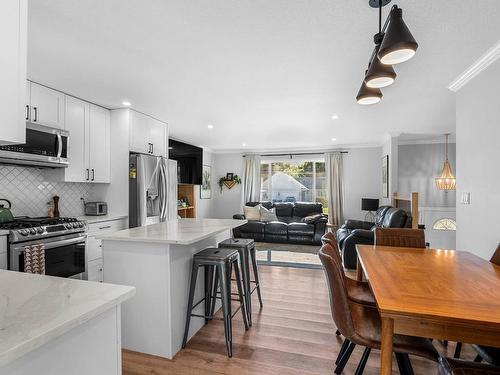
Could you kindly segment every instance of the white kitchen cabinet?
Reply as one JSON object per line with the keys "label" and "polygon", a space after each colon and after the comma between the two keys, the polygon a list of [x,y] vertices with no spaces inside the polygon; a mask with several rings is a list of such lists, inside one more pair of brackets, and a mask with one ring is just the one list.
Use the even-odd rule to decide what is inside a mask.
{"label": "white kitchen cabinet", "polygon": [[2,0],[0,15],[0,44],[1,48],[0,69],[0,144],[24,143],[26,134],[26,122],[27,110],[25,100],[26,95],[27,49],[27,22],[28,18],[27,9],[27,0]]}
{"label": "white kitchen cabinet", "polygon": [[65,105],[65,128],[69,133],[69,151],[68,158],[69,164],[67,168],[63,168],[45,171],[45,175],[48,179],[69,182],[110,183],[110,111],[104,108],[100,107],[70,96],[66,96]]}
{"label": "white kitchen cabinet", "polygon": [[135,111],[130,110],[130,151],[159,156],[167,156],[166,151],[167,128],[167,124],[164,123],[151,117]]}
{"label": "white kitchen cabinet", "polygon": [[90,105],[86,102],[69,96],[66,98],[65,111],[65,130],[69,131],[68,146],[68,154],[69,166],[64,169],[64,181],[71,182],[81,182],[85,181],[89,178],[88,173],[88,146],[85,140],[88,131],[90,119]]}
{"label": "white kitchen cabinet", "polygon": [[93,105],[90,105],[90,117],[88,135],[88,163],[88,167],[90,171],[90,181],[98,183],[110,183],[110,113],[107,109]]}
{"label": "white kitchen cabinet", "polygon": [[0,269],[4,269],[4,270],[8,269],[7,260],[7,250],[8,252],[7,243],[7,235],[1,235],[0,238]]}
{"label": "white kitchen cabinet", "polygon": [[33,82],[29,82],[30,86],[29,106],[30,110],[30,120],[31,122],[55,128],[64,129],[65,125],[65,93],[60,92]]}
{"label": "white kitchen cabinet", "polygon": [[117,219],[113,220],[91,223],[88,226],[88,233],[86,245],[87,275],[87,279],[90,281],[95,281],[102,282],[104,269],[103,264],[102,241],[95,237],[98,236],[118,231],[126,228],[126,219]]}

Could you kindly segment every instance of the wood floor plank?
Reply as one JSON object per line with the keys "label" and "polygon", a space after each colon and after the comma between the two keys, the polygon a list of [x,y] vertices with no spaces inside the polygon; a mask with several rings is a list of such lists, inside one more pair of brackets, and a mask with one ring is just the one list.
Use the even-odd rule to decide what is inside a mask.
{"label": "wood floor plank", "polygon": [[[298,375],[329,375],[333,373],[334,361],[342,343],[342,338],[335,335],[336,328],[330,314],[329,299],[323,271],[319,270],[261,266],[259,270],[261,279],[264,302],[264,308],[260,310],[256,294],[253,295],[253,327],[245,332],[241,314],[234,316],[233,329],[233,358],[227,358],[223,322],[213,320],[200,330],[188,343],[187,348],[178,353],[173,360],[123,350],[123,375],[225,375],[229,374],[244,375],[273,375],[277,374]],[[436,364],[424,359],[412,357],[412,363],[416,375],[424,375],[436,373]],[[364,375],[377,375],[379,371],[380,352],[373,350],[365,370]],[[343,374],[353,374],[361,357],[363,348],[356,347]],[[453,355],[455,344],[451,342],[447,348],[435,341],[436,348],[443,354]],[[469,345],[464,345],[463,358],[471,359],[475,356]],[[398,374],[397,365],[393,364],[394,374]]]}

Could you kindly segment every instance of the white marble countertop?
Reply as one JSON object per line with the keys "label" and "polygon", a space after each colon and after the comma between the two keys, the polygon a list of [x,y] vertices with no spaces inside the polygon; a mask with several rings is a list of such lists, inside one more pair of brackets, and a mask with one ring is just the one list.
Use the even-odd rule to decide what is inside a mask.
{"label": "white marble countertop", "polygon": [[118,220],[128,218],[128,215],[117,215],[110,214],[106,215],[88,216],[80,216],[76,218],[81,221],[85,221],[89,224],[99,223],[102,222]]}
{"label": "white marble countertop", "polygon": [[4,235],[8,235],[10,232],[9,230],[0,230],[0,236]]}
{"label": "white marble countertop", "polygon": [[82,324],[113,307],[135,296],[135,288],[131,287],[55,277],[0,270],[0,366],[5,365]]}
{"label": "white marble countertop", "polygon": [[[125,241],[157,243],[189,245],[207,238],[226,230],[240,226],[246,223],[246,220],[221,219],[176,219],[162,223],[128,229],[96,237],[99,239],[115,241]],[[105,252],[105,244],[103,248]]]}

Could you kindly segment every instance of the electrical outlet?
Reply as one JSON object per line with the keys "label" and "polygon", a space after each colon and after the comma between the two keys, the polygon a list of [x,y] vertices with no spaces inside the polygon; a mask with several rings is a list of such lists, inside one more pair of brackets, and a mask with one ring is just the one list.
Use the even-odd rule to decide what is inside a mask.
{"label": "electrical outlet", "polygon": [[471,192],[462,192],[461,199],[461,203],[465,205],[470,205]]}

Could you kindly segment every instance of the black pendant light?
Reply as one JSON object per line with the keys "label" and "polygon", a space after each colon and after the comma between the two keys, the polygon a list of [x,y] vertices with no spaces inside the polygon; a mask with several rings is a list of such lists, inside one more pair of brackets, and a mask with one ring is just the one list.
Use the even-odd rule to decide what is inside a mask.
{"label": "black pendant light", "polygon": [[382,99],[383,95],[380,89],[376,88],[371,88],[366,85],[365,81],[363,81],[361,86],[356,97],[358,104],[365,105],[369,105],[378,103],[381,99]]}
{"label": "black pendant light", "polygon": [[397,76],[392,66],[388,65],[382,64],[377,55],[383,36],[383,34],[377,33],[374,38],[376,46],[364,80],[367,87],[372,88],[381,88],[386,87],[394,83],[396,76]]}
{"label": "black pendant light", "polygon": [[379,31],[374,37],[375,47],[370,58],[368,69],[365,73],[365,78],[356,98],[359,104],[374,104],[379,102],[383,96],[379,88],[390,86],[394,82],[397,75],[392,66],[394,64],[398,64],[408,60],[414,56],[418,45],[402,18],[402,9],[395,5],[391,8],[390,14],[382,28],[382,7],[390,3],[392,0],[369,0],[369,6],[379,9]]}
{"label": "black pendant light", "polygon": [[391,11],[389,20],[389,24],[378,53],[378,57],[383,64],[395,65],[406,61],[410,59],[415,55],[418,45],[404,21],[402,17],[402,9],[395,6]]}

